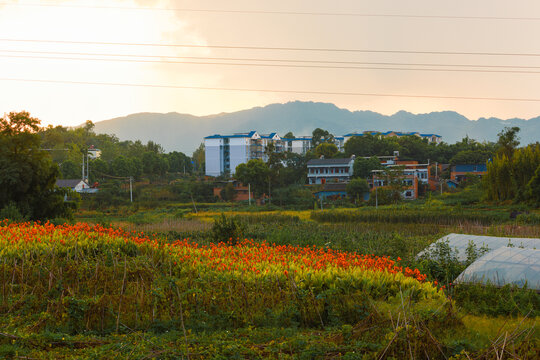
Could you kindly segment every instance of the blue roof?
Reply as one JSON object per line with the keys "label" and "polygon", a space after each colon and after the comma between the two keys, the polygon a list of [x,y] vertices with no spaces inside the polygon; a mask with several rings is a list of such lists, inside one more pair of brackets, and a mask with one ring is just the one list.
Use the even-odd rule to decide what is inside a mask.
{"label": "blue roof", "polygon": [[454,171],[457,172],[469,172],[473,173],[476,172],[486,172],[487,170],[487,165],[485,164],[474,164],[472,165],[455,165]]}
{"label": "blue roof", "polygon": [[441,137],[440,135],[436,134],[420,134],[420,136],[425,137],[433,137],[433,136],[437,137]]}
{"label": "blue roof", "polygon": [[229,138],[240,138],[251,137],[257,132],[255,131],[250,131],[249,133],[245,134],[239,134],[227,135],[223,135],[217,134],[205,137],[204,139],[210,139]]}
{"label": "blue roof", "polygon": [[365,134],[361,133],[350,133],[343,136],[346,137],[359,136],[363,136]]}
{"label": "blue roof", "polygon": [[345,138],[342,136],[336,136],[335,139],[342,140]]}
{"label": "blue roof", "polygon": [[265,136],[261,135],[261,138],[266,138],[270,139],[274,137],[276,134],[274,131],[273,133],[269,133],[271,134]]}

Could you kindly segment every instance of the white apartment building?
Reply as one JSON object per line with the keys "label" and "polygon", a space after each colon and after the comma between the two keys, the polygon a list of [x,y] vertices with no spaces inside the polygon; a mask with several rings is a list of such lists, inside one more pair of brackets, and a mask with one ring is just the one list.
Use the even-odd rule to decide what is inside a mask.
{"label": "white apartment building", "polygon": [[280,137],[275,133],[260,135],[255,131],[247,133],[239,133],[231,135],[221,135],[217,134],[205,137],[205,161],[206,165],[205,174],[208,176],[219,176],[226,173],[233,174],[239,164],[246,163],[252,159],[260,159],[267,161],[267,157],[264,153],[266,148],[271,144],[274,144],[275,150],[279,152],[284,151],[282,142]]}

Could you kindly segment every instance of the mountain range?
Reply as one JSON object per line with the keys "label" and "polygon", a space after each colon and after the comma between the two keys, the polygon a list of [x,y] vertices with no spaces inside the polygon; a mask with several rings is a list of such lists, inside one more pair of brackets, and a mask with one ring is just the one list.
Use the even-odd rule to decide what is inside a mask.
{"label": "mountain range", "polygon": [[327,130],[336,135],[342,135],[352,132],[361,132],[366,130],[381,131],[393,130],[406,132],[435,133],[441,135],[444,142],[453,143],[466,136],[481,141],[496,141],[498,133],[506,126],[518,126],[521,130],[519,134],[522,145],[540,140],[540,116],[529,120],[515,118],[504,120],[497,118],[483,118],[471,120],[456,112],[450,111],[433,112],[425,114],[417,114],[401,111],[389,116],[370,111],[351,111],[339,108],[330,103],[293,101],[283,104],[273,104],[241,111],[204,116],[199,116],[177,113],[138,113],[103,121],[96,122],[94,131],[98,133],[114,134],[121,140],[140,140],[144,143],[150,140],[162,145],[166,152],[181,151],[189,155],[203,142],[205,136],[216,134],[229,134],[254,130],[260,133],[276,132],[282,136],[291,130],[295,136],[309,135],[317,127]]}

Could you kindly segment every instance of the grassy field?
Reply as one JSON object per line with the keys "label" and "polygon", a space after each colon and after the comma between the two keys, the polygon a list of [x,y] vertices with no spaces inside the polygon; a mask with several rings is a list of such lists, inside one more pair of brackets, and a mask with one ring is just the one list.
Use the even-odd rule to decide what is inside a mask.
{"label": "grassy field", "polygon": [[443,213],[422,208],[341,209],[318,211],[289,211],[236,208],[217,209],[203,206],[197,210],[174,206],[161,209],[80,213],[78,218],[91,224],[58,225],[4,224],[0,228],[0,315],[0,358],[95,359],[179,359],[250,359],[255,358],[298,359],[497,359],[508,358],[535,359],[540,356],[540,338],[536,327],[540,310],[540,296],[535,292],[507,287],[451,286],[449,282],[462,265],[453,263],[436,263],[416,258],[416,254],[435,240],[451,232],[540,238],[540,226],[511,219],[505,209],[486,215],[477,209],[463,210],[448,219]]}

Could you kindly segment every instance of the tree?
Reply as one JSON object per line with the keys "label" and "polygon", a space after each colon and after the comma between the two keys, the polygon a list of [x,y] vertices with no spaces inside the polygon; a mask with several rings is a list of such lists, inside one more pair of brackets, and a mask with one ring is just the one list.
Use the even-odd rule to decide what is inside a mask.
{"label": "tree", "polygon": [[339,150],[338,151],[338,147],[334,144],[332,143],[321,143],[316,147],[314,151],[315,153],[318,157],[323,156],[326,158],[331,158],[337,154]]}
{"label": "tree", "polygon": [[185,172],[187,173],[191,173],[192,169],[191,159],[181,152],[174,151],[166,155],[169,165],[169,171],[172,172],[181,173]]}
{"label": "tree", "polygon": [[73,179],[80,178],[82,174],[81,173],[81,167],[76,163],[70,160],[66,160],[60,165],[61,177],[63,179]]}
{"label": "tree", "polygon": [[283,138],[286,139],[293,139],[294,137],[294,136],[293,132],[290,131],[284,135]]}
{"label": "tree", "polygon": [[360,157],[355,159],[353,167],[353,177],[357,178],[361,178],[365,179],[371,176],[372,170],[380,170],[384,168],[381,164],[379,159],[375,156],[367,159]]}
{"label": "tree", "polygon": [[351,156],[353,155],[366,157],[377,156],[387,156],[392,155],[395,150],[400,151],[401,149],[400,145],[392,138],[383,138],[379,139],[378,137],[367,134],[360,136],[355,136],[349,139],[344,145],[346,156]]}
{"label": "tree", "polygon": [[536,206],[540,205],[540,166],[539,164],[533,176],[527,185],[528,198],[538,205]]}
{"label": "tree", "polygon": [[512,158],[514,151],[519,145],[519,139],[517,135],[521,128],[518,127],[506,127],[498,134],[499,138],[497,144],[498,149],[497,150],[497,154],[501,156],[504,155],[508,158]]}
{"label": "tree", "polygon": [[334,143],[334,135],[333,135],[326,130],[324,130],[320,128],[316,128],[312,133],[312,148],[316,148],[319,145],[323,143]]}
{"label": "tree", "polygon": [[266,163],[259,159],[253,159],[245,163],[239,164],[236,168],[235,174],[235,178],[240,181],[244,184],[250,184],[254,192],[257,196],[261,196],[265,192],[267,188],[269,175],[270,171]]}
{"label": "tree", "polygon": [[204,143],[201,143],[199,147],[195,150],[192,156],[195,166],[195,170],[200,173],[204,173],[205,169],[205,148]]}
{"label": "tree", "polygon": [[452,157],[450,161],[451,165],[462,164],[485,164],[487,160],[493,157],[493,153],[491,151],[473,150],[465,150],[459,152]]}
{"label": "tree", "polygon": [[236,192],[234,186],[231,182],[229,182],[221,189],[220,194],[221,198],[225,201],[234,201],[234,200],[236,196]]}
{"label": "tree", "polygon": [[352,179],[347,185],[346,187],[347,195],[350,199],[354,199],[355,203],[356,203],[361,199],[363,199],[363,194],[369,192],[369,186],[366,180],[364,179]]}
{"label": "tree", "polygon": [[19,113],[12,112],[0,119],[0,209],[10,206],[15,206],[21,215],[32,220],[41,220],[58,217],[72,218],[72,210],[77,206],[77,202],[64,202],[64,195],[71,193],[63,189],[54,188],[59,173],[59,167],[53,163],[49,154],[41,149],[41,138],[38,132],[40,123],[39,119],[31,117],[29,113],[24,111]]}

